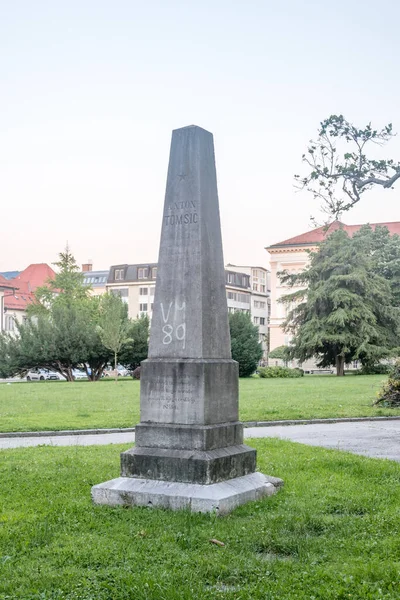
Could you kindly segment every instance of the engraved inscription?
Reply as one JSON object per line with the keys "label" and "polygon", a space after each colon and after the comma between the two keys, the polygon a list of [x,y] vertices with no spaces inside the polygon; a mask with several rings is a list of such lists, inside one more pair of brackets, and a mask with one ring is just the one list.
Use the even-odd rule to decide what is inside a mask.
{"label": "engraved inscription", "polygon": [[180,210],[192,208],[196,208],[196,203],[192,200],[188,201],[175,202],[168,207],[168,210],[172,211],[173,210]]}
{"label": "engraved inscription", "polygon": [[180,379],[174,381],[172,377],[167,377],[162,380],[153,382],[147,400],[152,405],[160,406],[166,410],[172,410],[176,409],[181,405],[194,405],[196,402],[195,388],[190,377],[185,376]]}
{"label": "engraved inscription", "polygon": [[173,214],[164,216],[165,224],[168,225],[180,225],[185,224],[198,223],[198,213],[184,213],[186,214],[175,215]]}
{"label": "engraved inscription", "polygon": [[173,213],[164,215],[164,221],[166,225],[182,225],[187,224],[198,223],[198,213],[194,211],[196,211],[196,203],[192,200],[174,202],[168,206],[168,211],[190,211],[183,214],[177,214]]}

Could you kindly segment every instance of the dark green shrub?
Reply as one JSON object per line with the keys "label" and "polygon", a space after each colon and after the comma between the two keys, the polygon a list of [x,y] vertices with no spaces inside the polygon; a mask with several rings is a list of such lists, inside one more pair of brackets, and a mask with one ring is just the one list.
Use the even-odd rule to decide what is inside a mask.
{"label": "dark green shrub", "polygon": [[391,371],[392,365],[388,364],[384,364],[378,363],[379,364],[371,365],[363,365],[360,370],[360,374],[365,375],[374,375],[387,374]]}
{"label": "dark green shrub", "polygon": [[400,407],[400,360],[397,360],[390,373],[388,381],[384,384],[379,394],[375,404],[380,404],[386,407],[396,408]]}
{"label": "dark green shrub", "polygon": [[135,368],[132,373],[132,378],[135,379],[140,379],[141,368],[140,366],[136,368]]}
{"label": "dark green shrub", "polygon": [[274,367],[262,367],[258,369],[258,373],[261,378],[296,378],[304,376],[304,372],[301,368],[296,368],[292,369],[287,367],[276,366]]}

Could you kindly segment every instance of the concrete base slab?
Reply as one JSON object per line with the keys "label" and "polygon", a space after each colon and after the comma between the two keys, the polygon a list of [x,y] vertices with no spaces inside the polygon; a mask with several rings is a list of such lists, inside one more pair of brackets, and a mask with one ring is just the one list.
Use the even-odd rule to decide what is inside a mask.
{"label": "concrete base slab", "polygon": [[163,481],[125,477],[121,477],[96,485],[92,487],[92,499],[95,504],[115,506],[119,505],[157,507],[173,510],[188,509],[194,512],[215,512],[221,515],[227,514],[240,505],[274,494],[283,484],[283,480],[256,472],[244,476],[209,485]]}

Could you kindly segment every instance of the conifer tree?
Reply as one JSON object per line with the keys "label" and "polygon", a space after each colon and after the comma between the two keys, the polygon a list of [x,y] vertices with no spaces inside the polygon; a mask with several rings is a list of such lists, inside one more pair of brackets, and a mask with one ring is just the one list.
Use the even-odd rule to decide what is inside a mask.
{"label": "conifer tree", "polygon": [[253,374],[263,354],[261,343],[259,341],[259,329],[251,322],[251,318],[248,313],[240,312],[236,312],[229,315],[229,319],[231,342],[232,358],[239,363],[239,377],[247,377]]}
{"label": "conifer tree", "polygon": [[338,376],[344,375],[344,365],[352,360],[360,360],[364,363],[373,363],[389,355],[398,344],[399,313],[390,283],[383,275],[373,250],[374,238],[368,229],[351,239],[343,229],[332,233],[320,247],[318,252],[313,253],[308,268],[300,274],[281,274],[281,281],[290,287],[299,286],[305,288],[282,297],[282,302],[290,308],[284,327],[285,331],[294,335],[289,349],[291,357],[302,362],[316,356],[318,367],[336,366]]}

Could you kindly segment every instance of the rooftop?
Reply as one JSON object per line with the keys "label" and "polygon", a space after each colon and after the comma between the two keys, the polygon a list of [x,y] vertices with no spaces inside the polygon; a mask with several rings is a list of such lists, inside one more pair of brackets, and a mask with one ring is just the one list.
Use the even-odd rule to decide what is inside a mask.
{"label": "rooftop", "polygon": [[[335,221],[328,226],[319,227],[310,231],[285,240],[265,248],[271,250],[287,246],[310,246],[321,243],[330,234],[340,228],[342,228],[351,236],[362,227],[367,224],[347,225],[339,221]],[[368,223],[373,228],[378,226],[387,227],[391,235],[400,234],[400,222]]]}
{"label": "rooftop", "polygon": [[104,286],[107,282],[108,277],[109,273],[109,270],[101,270],[97,271],[87,271],[83,272],[84,277],[83,279],[85,284],[93,286]]}
{"label": "rooftop", "polygon": [[8,271],[6,272],[1,272],[0,275],[1,276],[6,279],[9,280],[9,279],[13,279],[18,276],[20,272],[18,271]]}
{"label": "rooftop", "polygon": [[45,263],[41,263],[37,264],[31,264],[10,281],[17,286],[20,290],[28,293],[33,292],[39,287],[44,285],[48,280],[55,277],[55,272],[50,266]]}
{"label": "rooftop", "polygon": [[6,293],[4,297],[4,307],[8,310],[25,310],[29,304],[33,303],[35,290],[39,287],[45,285],[49,278],[55,278],[55,272],[50,266],[45,263],[31,264],[14,278],[6,281],[6,285],[10,288],[14,288],[15,292]]}

